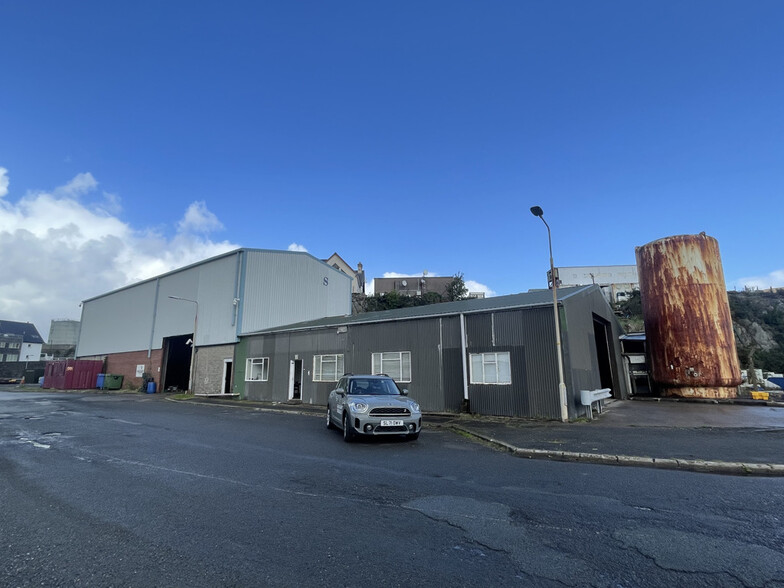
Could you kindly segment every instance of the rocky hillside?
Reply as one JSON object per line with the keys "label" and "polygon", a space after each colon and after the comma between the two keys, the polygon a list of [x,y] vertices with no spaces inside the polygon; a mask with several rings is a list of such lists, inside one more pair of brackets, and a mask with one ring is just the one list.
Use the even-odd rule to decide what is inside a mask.
{"label": "rocky hillside", "polygon": [[[784,372],[784,288],[776,291],[729,291],[728,296],[739,359],[743,369],[754,368],[780,373]],[[620,320],[627,332],[643,331],[642,311],[638,291],[627,302],[619,305],[616,309]]]}
{"label": "rocky hillside", "polygon": [[729,291],[728,295],[739,356],[742,368],[756,367],[765,371],[784,372],[784,288],[776,291]]}

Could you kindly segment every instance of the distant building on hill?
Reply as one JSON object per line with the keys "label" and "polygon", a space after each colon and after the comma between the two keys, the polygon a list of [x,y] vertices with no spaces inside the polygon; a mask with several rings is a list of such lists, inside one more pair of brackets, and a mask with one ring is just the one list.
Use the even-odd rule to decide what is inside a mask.
{"label": "distant building on hill", "polygon": [[47,343],[43,345],[42,354],[47,358],[55,359],[60,358],[74,358],[80,331],[81,322],[77,320],[61,319],[57,319],[51,321]]}
{"label": "distant building on hill", "polygon": [[595,284],[599,286],[606,300],[611,303],[617,303],[626,301],[634,291],[639,290],[639,280],[636,265],[611,265],[609,266],[590,266],[560,267],[556,268],[559,281],[559,287],[569,287]]}
{"label": "distant building on hill", "polygon": [[384,278],[374,278],[374,290],[375,294],[385,294],[394,291],[400,294],[408,296],[419,296],[431,292],[444,296],[453,280],[453,276],[442,277],[424,275],[420,276],[411,276]]}

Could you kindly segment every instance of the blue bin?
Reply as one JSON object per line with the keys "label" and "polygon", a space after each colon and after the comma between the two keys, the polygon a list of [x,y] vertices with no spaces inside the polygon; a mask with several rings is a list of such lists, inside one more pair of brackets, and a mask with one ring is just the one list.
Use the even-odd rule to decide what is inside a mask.
{"label": "blue bin", "polygon": [[105,376],[106,374],[101,373],[97,374],[96,388],[101,389],[103,389],[104,385]]}
{"label": "blue bin", "polygon": [[147,384],[147,388],[146,392],[149,394],[155,393],[156,391],[156,385],[155,381],[149,381]]}

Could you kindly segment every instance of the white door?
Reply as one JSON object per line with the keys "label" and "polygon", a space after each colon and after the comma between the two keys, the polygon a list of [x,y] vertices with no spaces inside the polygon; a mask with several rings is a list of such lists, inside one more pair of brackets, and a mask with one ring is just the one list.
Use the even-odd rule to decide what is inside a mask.
{"label": "white door", "polygon": [[295,360],[290,360],[290,369],[288,391],[288,400],[292,400],[294,396],[295,369]]}

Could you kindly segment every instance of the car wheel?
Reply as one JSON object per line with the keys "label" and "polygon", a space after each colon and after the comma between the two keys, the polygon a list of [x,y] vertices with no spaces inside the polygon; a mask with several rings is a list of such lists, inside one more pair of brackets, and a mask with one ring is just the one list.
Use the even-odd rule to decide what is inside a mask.
{"label": "car wheel", "polygon": [[327,428],[331,430],[335,428],[334,423],[333,425],[332,419],[331,408],[327,406],[326,420],[326,424]]}
{"label": "car wheel", "polygon": [[409,440],[413,440],[411,441],[418,439],[419,435],[419,432],[415,432],[417,433],[413,433],[406,435],[406,439]]}
{"label": "car wheel", "polygon": [[345,442],[349,442],[353,441],[355,435],[353,430],[350,425],[349,420],[348,413],[344,412],[342,421],[343,427],[343,438]]}

